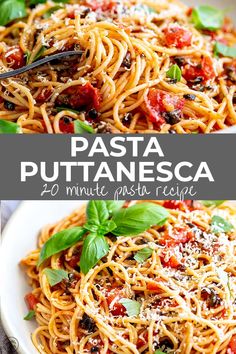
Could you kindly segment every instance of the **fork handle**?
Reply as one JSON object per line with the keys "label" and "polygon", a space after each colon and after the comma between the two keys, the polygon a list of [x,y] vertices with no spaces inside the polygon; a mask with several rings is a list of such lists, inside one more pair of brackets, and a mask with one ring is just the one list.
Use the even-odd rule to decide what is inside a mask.
{"label": "fork handle", "polygon": [[37,61],[25,66],[15,70],[8,71],[4,73],[0,74],[0,80],[2,79],[6,79],[21,74],[25,72],[33,69],[44,64],[54,60],[60,59],[68,56],[77,55],[82,55],[83,53],[83,51],[65,51],[67,52],[63,52],[51,55],[42,59],[38,60]]}

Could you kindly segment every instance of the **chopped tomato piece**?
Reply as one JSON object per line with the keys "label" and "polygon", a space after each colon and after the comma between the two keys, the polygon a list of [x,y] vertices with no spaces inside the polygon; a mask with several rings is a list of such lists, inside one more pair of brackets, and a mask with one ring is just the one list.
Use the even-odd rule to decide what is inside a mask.
{"label": "chopped tomato piece", "polygon": [[67,17],[71,19],[75,19],[75,10],[70,11],[67,15]]}
{"label": "chopped tomato piece", "polygon": [[187,16],[191,16],[193,11],[193,8],[191,7],[190,6],[187,10],[186,14]]}
{"label": "chopped tomato piece", "polygon": [[165,208],[172,209],[184,210],[188,209],[191,205],[192,201],[190,200],[182,201],[172,200],[169,200],[165,201],[163,205]]}
{"label": "chopped tomato piece", "polygon": [[52,94],[52,90],[51,90],[47,88],[43,88],[40,93],[39,93],[35,99],[37,103],[43,103],[49,99],[49,98]]}
{"label": "chopped tomato piece", "polygon": [[25,65],[25,61],[24,54],[20,46],[16,45],[9,48],[5,54],[5,58],[7,62],[10,66],[11,68],[16,69],[21,67]]}
{"label": "chopped tomato piece", "polygon": [[181,264],[173,254],[168,260],[169,261],[165,261],[165,257],[163,257],[165,256],[161,257],[161,262],[164,267],[178,268]]}
{"label": "chopped tomato piece", "polygon": [[65,117],[61,119],[60,118],[59,125],[60,131],[65,134],[73,134],[74,132],[74,128],[73,121],[69,118]]}
{"label": "chopped tomato piece", "polygon": [[29,310],[34,310],[37,303],[39,303],[39,300],[31,293],[27,294],[25,297],[25,301]]}
{"label": "chopped tomato piece", "polygon": [[162,292],[161,289],[156,281],[158,281],[158,280],[162,280],[160,279],[155,279],[157,280],[155,281],[151,281],[147,283],[147,290],[153,291],[154,292],[158,292],[158,293]]}
{"label": "chopped tomato piece", "polygon": [[163,205],[165,208],[172,209],[182,209],[183,203],[183,202],[175,200],[167,200],[166,202],[165,200]]}
{"label": "chopped tomato piece", "polygon": [[182,110],[184,106],[185,100],[176,95],[170,94],[158,89],[153,89],[149,90],[147,97],[145,99],[146,108],[146,112],[148,115],[151,122],[156,123],[161,126],[165,121],[164,117],[165,113],[171,112],[177,110],[183,111]]}
{"label": "chopped tomato piece", "polygon": [[202,62],[196,65],[191,65],[187,64],[184,69],[183,75],[186,80],[189,81],[194,80],[198,77],[200,77],[204,80],[202,81],[206,81],[215,77],[216,76],[215,73],[212,59],[209,57],[203,57]]}
{"label": "chopped tomato piece", "polygon": [[87,0],[86,3],[86,5],[90,7],[93,11],[99,10],[106,11],[110,11],[116,6],[116,2],[109,0]]}
{"label": "chopped tomato piece", "polygon": [[[228,348],[229,350],[230,348],[229,354],[236,354],[236,335],[233,335],[229,343]],[[227,352],[228,354],[228,351]]]}
{"label": "chopped tomato piece", "polygon": [[147,330],[144,334],[143,332],[142,335],[138,337],[137,343],[136,346],[138,349],[142,347],[146,344],[147,344],[148,340],[148,333]]}
{"label": "chopped tomato piece", "polygon": [[170,47],[175,47],[179,49],[181,49],[184,47],[190,46],[191,44],[192,37],[192,33],[188,30],[182,27],[180,27],[175,25],[171,25],[163,29],[163,32],[165,36],[165,41],[167,46]]}
{"label": "chopped tomato piece", "polygon": [[201,204],[195,201],[194,202],[191,200],[178,201],[176,200],[165,200],[163,206],[166,208],[171,209],[175,209],[184,211],[188,210],[193,211],[191,210],[201,209]]}
{"label": "chopped tomato piece", "polygon": [[85,110],[87,111],[93,108],[97,110],[99,109],[101,99],[100,95],[99,90],[93,87],[90,83],[86,83],[85,85],[80,85],[72,86],[64,90],[58,97],[56,101],[57,105],[66,106],[67,106],[74,109],[81,110]]}
{"label": "chopped tomato piece", "polygon": [[173,247],[177,245],[182,243],[183,244],[193,240],[194,236],[194,235],[191,229],[187,227],[177,227],[171,230],[165,230],[163,234],[159,240],[159,243],[164,246],[165,245],[169,247]]}
{"label": "chopped tomato piece", "polygon": [[122,316],[126,315],[126,309],[119,301],[124,297],[123,290],[121,287],[116,287],[118,288],[112,288],[108,290],[107,294],[107,298],[106,298],[109,309],[111,313],[115,316]]}

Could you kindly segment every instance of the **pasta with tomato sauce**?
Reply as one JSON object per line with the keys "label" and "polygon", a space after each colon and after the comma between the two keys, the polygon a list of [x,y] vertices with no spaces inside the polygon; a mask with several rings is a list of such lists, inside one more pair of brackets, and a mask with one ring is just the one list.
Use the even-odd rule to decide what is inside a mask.
{"label": "pasta with tomato sauce", "polygon": [[[70,0],[68,4],[55,5],[52,1],[27,8],[27,18],[13,21],[0,28],[0,65],[1,73],[22,67],[46,56],[70,50],[81,50],[81,55],[43,65],[28,72],[1,81],[0,100],[0,119],[16,123],[23,133],[77,133],[82,131],[76,127],[82,121],[92,128],[89,132],[102,133],[208,133],[224,129],[236,125],[236,65],[235,52],[236,32],[231,22],[219,10],[205,6],[192,9],[175,0],[162,0],[157,2],[148,0],[98,0],[94,1],[86,0],[75,1]],[[216,23],[205,24],[207,15],[203,12],[210,11],[209,17],[216,18]],[[87,132],[87,127],[83,125],[82,132]]]}
{"label": "pasta with tomato sauce", "polygon": [[87,204],[87,209],[81,208],[59,222],[45,227],[39,235],[38,248],[21,261],[33,291],[26,295],[25,299],[31,314],[36,317],[37,327],[32,336],[32,340],[39,353],[83,353],[112,354],[197,353],[236,354],[236,209],[231,203],[220,201],[184,201],[118,202],[92,201]]}

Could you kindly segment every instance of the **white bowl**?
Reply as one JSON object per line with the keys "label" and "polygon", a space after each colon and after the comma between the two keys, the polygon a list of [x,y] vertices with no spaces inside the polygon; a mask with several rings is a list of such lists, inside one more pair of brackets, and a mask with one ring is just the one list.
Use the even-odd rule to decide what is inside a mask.
{"label": "white bowl", "polygon": [[[35,321],[24,321],[23,318],[27,312],[27,309],[24,300],[24,295],[31,290],[27,283],[26,278],[18,265],[20,260],[28,253],[36,247],[37,235],[40,229],[46,224],[56,222],[83,204],[85,201],[26,201],[21,204],[11,218],[6,227],[3,233],[0,262],[1,260],[1,315],[2,323],[7,333],[11,337],[16,338],[19,343],[18,352],[21,354],[38,354],[32,343],[30,335],[36,326]],[[222,8],[230,9],[229,14],[235,22],[236,15],[236,6],[233,0],[208,0],[207,3]],[[191,0],[186,2],[189,6],[199,4],[206,4],[206,0],[199,0],[197,1]],[[223,133],[236,133],[236,126],[220,132]]]}
{"label": "white bowl", "polygon": [[19,264],[20,260],[25,257],[28,253],[36,248],[37,236],[41,228],[45,225],[53,223],[58,221],[76,209],[83,205],[87,201],[25,201],[20,204],[4,229],[3,235],[1,261],[1,297],[2,323],[9,337],[16,339],[19,344],[18,351],[21,354],[36,354],[38,353],[32,343],[30,335],[36,327],[36,321],[26,321],[23,319],[28,311],[24,300],[24,295],[32,290],[27,284],[27,280],[24,272],[20,269]]}
{"label": "white bowl", "polygon": [[25,201],[20,204],[4,229],[2,242],[1,253],[1,318],[4,328],[9,337],[15,339],[19,343],[18,352],[21,354],[34,354],[38,353],[32,343],[30,335],[36,327],[36,321],[26,321],[23,319],[28,311],[24,299],[25,294],[32,290],[27,284],[27,280],[22,270],[19,266],[20,260],[25,257],[28,253],[36,248],[37,236],[42,226],[56,222],[67,215],[86,202],[82,201]]}

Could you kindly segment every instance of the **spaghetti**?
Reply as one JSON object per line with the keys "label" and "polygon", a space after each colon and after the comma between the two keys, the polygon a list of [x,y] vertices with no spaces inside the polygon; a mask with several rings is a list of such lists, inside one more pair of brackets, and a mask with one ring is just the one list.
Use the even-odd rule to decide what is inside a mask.
{"label": "spaghetti", "polygon": [[[80,50],[84,51],[80,58],[73,58],[44,66],[10,79],[2,80],[0,95],[0,119],[16,122],[21,128],[23,133],[74,133],[74,121],[84,121],[93,126],[95,133],[149,133],[153,132],[168,133],[209,133],[236,125],[235,97],[236,93],[236,60],[223,55],[214,56],[216,42],[232,47],[236,42],[236,32],[230,21],[226,19],[222,27],[215,31],[196,29],[191,21],[191,9],[176,0],[162,0],[157,2],[148,0],[136,1],[85,0],[56,6],[51,2],[38,5],[32,9],[28,9],[28,15],[25,21],[19,20],[0,28],[0,38],[1,72],[21,67],[42,57],[68,50]],[[183,75],[177,83],[176,77],[167,74],[173,65],[177,65]]]}
{"label": "spaghetti", "polygon": [[[38,249],[29,254],[21,263],[26,268],[26,272],[33,290],[27,297],[27,301],[35,311],[38,326],[32,336],[33,343],[40,353],[81,353],[152,354],[157,350],[166,353],[206,353],[236,354],[236,270],[235,266],[236,246],[236,209],[229,202],[216,207],[207,207],[198,202],[189,202],[166,201],[154,203],[163,205],[170,213],[165,225],[152,227],[139,235],[130,237],[124,236],[115,238],[110,234],[106,236],[109,247],[108,253],[85,276],[79,269],[82,241],[67,249],[52,256],[37,269],[37,264],[42,246],[57,232],[86,223],[85,208],[80,209],[56,224],[45,227],[39,235]],[[45,266],[55,269],[63,269],[69,272],[69,280],[64,280],[51,287],[45,274]],[[121,302],[122,297],[139,305],[139,312],[130,316],[128,309]],[[137,258],[137,254],[145,250],[151,251],[143,259]],[[218,225],[213,226],[217,219]],[[131,202],[126,208],[135,203]]]}

